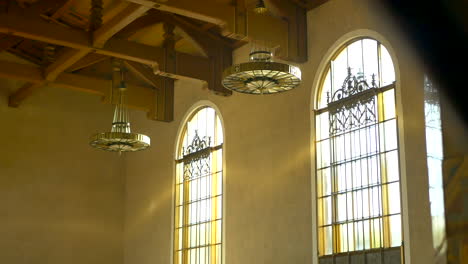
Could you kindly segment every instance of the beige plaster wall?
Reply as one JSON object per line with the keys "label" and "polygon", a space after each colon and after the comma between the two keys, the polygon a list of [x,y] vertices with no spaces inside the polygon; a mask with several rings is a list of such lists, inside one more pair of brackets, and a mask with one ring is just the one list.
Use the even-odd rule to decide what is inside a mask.
{"label": "beige plaster wall", "polygon": [[7,92],[20,84],[13,81],[2,80],[0,82],[0,184],[0,263],[23,264],[67,264],[118,264],[123,262],[122,236],[123,232],[123,216],[124,178],[122,172],[122,159],[115,155],[91,149],[88,145],[88,138],[92,133],[110,129],[112,111],[109,105],[100,104],[98,97],[76,92],[47,87],[37,92],[16,109],[7,107]]}
{"label": "beige plaster wall", "polygon": [[[423,89],[422,74],[403,41],[387,23],[385,17],[375,12],[365,0],[333,0],[308,13],[309,61],[301,67],[303,74],[303,83],[299,88],[282,94],[263,96],[235,94],[227,98],[213,95],[199,85],[180,81],[176,82],[175,95],[175,120],[171,123],[148,121],[142,113],[134,112],[132,116],[134,128],[151,136],[153,145],[149,151],[127,154],[126,170],[125,264],[171,263],[172,245],[172,198],[174,167],[173,159],[178,130],[188,109],[201,100],[209,100],[217,106],[224,120],[226,169],[225,178],[225,263],[310,263],[316,252],[313,232],[315,195],[313,191],[313,151],[311,147],[313,126],[311,122],[312,98],[317,82],[317,71],[322,63],[334,50],[330,49],[346,36],[350,38],[358,33],[349,34],[349,32],[374,32],[389,49],[398,64],[398,109],[402,155],[402,183],[404,190],[403,195],[406,259],[408,264],[429,263],[431,244],[424,137]],[[248,46],[236,51],[234,61],[247,61]]]}

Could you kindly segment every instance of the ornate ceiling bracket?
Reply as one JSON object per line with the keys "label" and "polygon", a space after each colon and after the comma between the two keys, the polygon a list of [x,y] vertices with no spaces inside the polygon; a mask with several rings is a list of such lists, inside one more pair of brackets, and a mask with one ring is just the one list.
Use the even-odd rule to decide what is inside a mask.
{"label": "ornate ceiling bracket", "polygon": [[156,15],[160,16],[167,23],[176,26],[182,30],[199,45],[208,56],[209,60],[209,64],[204,67],[196,67],[201,80],[207,81],[209,90],[211,90],[216,94],[227,96],[232,94],[232,92],[222,86],[222,70],[232,65],[232,59],[233,43],[222,37],[214,35],[194,25],[182,17],[172,14],[153,10],[152,12]]}

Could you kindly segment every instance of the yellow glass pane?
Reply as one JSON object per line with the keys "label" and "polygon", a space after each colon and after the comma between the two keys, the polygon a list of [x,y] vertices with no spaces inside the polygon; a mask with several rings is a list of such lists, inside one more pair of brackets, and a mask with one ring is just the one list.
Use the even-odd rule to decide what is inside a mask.
{"label": "yellow glass pane", "polygon": [[213,155],[216,155],[216,168],[215,168],[211,171],[215,172],[223,170],[223,151],[222,149],[218,149]]}
{"label": "yellow glass pane", "polygon": [[324,224],[324,213],[325,215],[324,206],[324,198],[319,198],[317,201],[317,216],[318,226],[323,226]]}
{"label": "yellow glass pane", "polygon": [[216,248],[216,257],[217,263],[222,263],[222,258],[221,249],[222,251],[221,245],[217,245]]}
{"label": "yellow glass pane", "polygon": [[400,213],[401,209],[400,202],[400,193],[399,182],[395,182],[397,183],[388,184],[387,186],[388,190],[388,194],[389,214],[393,214]]}
{"label": "yellow glass pane", "polygon": [[215,189],[214,195],[221,195],[223,191],[223,175],[222,171],[216,174],[217,179],[216,183],[217,183],[216,191]]}
{"label": "yellow glass pane", "polygon": [[174,235],[174,239],[176,250],[177,250],[182,248],[182,243],[183,239],[182,238],[182,233],[183,235],[182,229],[176,229]]}
{"label": "yellow glass pane", "polygon": [[325,254],[332,254],[333,252],[333,244],[332,235],[333,235],[332,231],[332,227],[330,226],[324,228],[324,239],[325,237],[324,246],[324,250]]}
{"label": "yellow glass pane", "polygon": [[319,217],[319,225],[330,225],[332,222],[332,198],[330,197],[327,197],[320,199],[319,208],[320,206]]}
{"label": "yellow glass pane", "polygon": [[223,204],[222,197],[220,196],[216,198],[217,202],[216,200],[216,218],[214,219],[221,219],[222,217],[222,212]]}
{"label": "yellow glass pane", "polygon": [[176,207],[175,212],[175,226],[178,227],[182,227],[183,221],[183,207],[179,206],[180,207]]}
{"label": "yellow glass pane", "polygon": [[382,219],[378,218],[380,219],[375,219],[371,220],[371,247],[374,248],[378,248],[381,246],[382,242],[382,238],[381,234],[382,230]]}
{"label": "yellow glass pane", "polygon": [[182,264],[182,252],[180,251],[178,251],[174,253],[174,261],[172,261],[176,264]]}
{"label": "yellow glass pane", "polygon": [[216,221],[216,243],[221,243],[222,231],[222,229],[221,220],[217,220],[219,221]]}
{"label": "yellow glass pane", "polygon": [[325,228],[319,226],[317,235],[318,241],[318,252],[319,256],[321,256],[325,255]]}
{"label": "yellow glass pane", "polygon": [[336,242],[337,252],[336,250],[337,253],[346,252],[348,251],[348,234],[347,225],[345,224],[339,224],[341,225],[336,225],[334,226]]}

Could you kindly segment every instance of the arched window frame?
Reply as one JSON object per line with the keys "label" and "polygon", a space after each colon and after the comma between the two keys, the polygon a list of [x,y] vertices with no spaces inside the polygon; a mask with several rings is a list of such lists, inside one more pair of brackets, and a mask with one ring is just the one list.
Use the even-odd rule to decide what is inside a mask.
{"label": "arched window frame", "polygon": [[[224,127],[218,108],[209,101],[201,101],[193,106],[187,113],[179,130],[175,153],[174,206],[173,253],[172,258],[174,264],[196,264],[207,263],[220,264],[224,262],[224,197]],[[200,113],[208,110],[213,117],[208,118],[212,124],[211,133],[207,127],[200,132],[190,128],[190,123],[193,123]],[[193,169],[206,171],[205,175],[196,174],[192,180],[187,177],[187,168],[195,165]],[[202,125],[199,121],[195,127]],[[208,186],[203,190],[203,186]]]}
{"label": "arched window frame", "polygon": [[[319,87],[315,96],[314,95],[315,109],[315,118],[314,118],[316,125],[316,139],[314,142],[314,148],[316,151],[315,172],[314,174],[316,178],[313,182],[316,182],[315,187],[317,187],[321,184],[318,171],[320,167],[318,159],[320,158],[320,154],[321,148],[316,144],[319,131],[322,120],[320,120],[319,116],[324,113],[329,111],[331,107],[336,109],[343,106],[343,104],[338,104],[335,102],[330,103],[332,104],[324,107],[324,94],[320,91],[324,85],[325,81],[328,71],[331,67],[330,61],[334,60],[341,52],[347,48],[350,44],[363,39],[372,39],[367,37],[359,37],[357,38],[353,38],[342,45],[332,54],[334,54],[328,62],[327,66],[325,67],[325,71],[319,72],[321,78],[318,86]],[[366,249],[354,249],[350,250],[348,247],[345,251],[339,246],[336,237],[335,239],[336,234],[332,234],[333,239],[332,246],[332,252],[323,252],[324,250],[323,245],[319,245],[323,242],[323,235],[320,234],[320,218],[321,216],[319,212],[317,212],[317,228],[314,228],[318,234],[313,236],[318,239],[318,251],[317,255],[321,258],[320,256],[328,256],[335,257],[341,253],[357,253],[371,250],[374,248],[391,248],[392,243],[381,241],[379,247],[375,247],[370,246]],[[368,79],[368,85],[372,88],[378,88],[374,90],[376,97],[376,101],[383,100],[382,94],[388,91],[392,91],[393,95],[392,97],[394,108],[393,106],[395,130],[394,133],[398,143],[398,130],[396,110],[395,104],[396,100],[395,91],[396,86],[397,86],[395,82],[389,83],[384,84],[386,85],[379,85],[378,82],[384,78],[380,75],[373,81]],[[398,200],[398,204],[399,208],[398,212],[399,220],[400,230],[402,229],[401,224],[401,205],[400,198],[401,200],[400,181],[400,173],[398,168],[398,181],[392,183],[398,183],[398,193],[399,191]],[[315,197],[316,201],[316,205],[315,208],[319,211],[321,210],[320,197],[319,188],[315,188],[316,193]],[[376,113],[378,118],[376,123],[378,124],[384,114],[378,106]],[[393,150],[396,152],[396,160],[399,164],[399,148],[397,142],[397,148]],[[335,214],[336,212],[336,201],[332,201],[330,204],[334,208],[332,213]],[[382,196],[386,196],[384,188],[381,184],[380,187],[381,189],[380,194]],[[333,98],[329,98],[334,96],[331,94],[328,99],[329,101],[333,101]],[[353,79],[352,75],[348,72],[348,76],[351,80]],[[385,220],[383,219],[379,221],[384,225]],[[331,230],[336,230],[332,223]],[[400,232],[401,239],[403,237],[402,230]],[[378,41],[377,40],[378,46],[382,45]],[[383,176],[379,174],[381,181]],[[390,56],[387,52],[388,57],[391,60]],[[377,129],[380,125],[376,125]],[[383,211],[380,215],[384,215]],[[331,217],[333,218],[336,216],[334,215]],[[380,57],[378,57],[378,58],[380,62]],[[379,155],[382,153],[376,153]],[[331,197],[330,200],[334,200]],[[382,212],[384,207],[382,206]],[[387,230],[382,232],[388,232]],[[353,188],[350,189],[352,192]],[[381,73],[379,70],[379,74]],[[327,121],[329,121],[327,117]],[[337,221],[333,223],[339,222]]]}

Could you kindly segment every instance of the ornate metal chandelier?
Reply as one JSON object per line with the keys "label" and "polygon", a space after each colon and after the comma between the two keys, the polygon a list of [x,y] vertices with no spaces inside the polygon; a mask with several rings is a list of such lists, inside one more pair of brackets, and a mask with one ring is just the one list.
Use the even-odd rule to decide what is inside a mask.
{"label": "ornate metal chandelier", "polygon": [[146,135],[135,133],[131,133],[128,111],[127,107],[125,105],[125,93],[127,89],[123,76],[124,74],[122,68],[114,68],[115,71],[120,71],[121,80],[118,89],[119,96],[115,108],[111,131],[111,132],[98,133],[92,136],[90,141],[90,145],[95,148],[115,152],[131,152],[143,150],[150,146],[150,138]]}
{"label": "ornate metal chandelier", "polygon": [[275,62],[272,61],[272,53],[264,48],[256,50],[255,47],[250,54],[250,61],[245,63],[236,64],[224,70],[222,83],[225,88],[241,93],[254,94],[269,94],[282,92],[290,90],[298,86],[301,81],[301,71],[298,67],[287,64]]}

